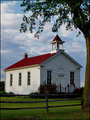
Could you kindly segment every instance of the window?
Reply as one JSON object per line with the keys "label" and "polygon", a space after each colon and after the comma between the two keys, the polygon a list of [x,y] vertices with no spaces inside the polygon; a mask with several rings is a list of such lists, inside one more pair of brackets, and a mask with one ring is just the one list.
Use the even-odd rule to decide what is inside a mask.
{"label": "window", "polygon": [[74,72],[70,72],[70,85],[74,85]]}
{"label": "window", "polygon": [[30,72],[28,72],[27,75],[27,85],[30,85]]}
{"label": "window", "polygon": [[52,75],[52,71],[48,70],[47,73],[47,84],[51,84]]}
{"label": "window", "polygon": [[12,86],[13,75],[11,73],[10,76],[10,86]]}
{"label": "window", "polygon": [[19,87],[21,84],[21,78],[22,80],[21,76],[22,77],[20,72],[19,75]]}

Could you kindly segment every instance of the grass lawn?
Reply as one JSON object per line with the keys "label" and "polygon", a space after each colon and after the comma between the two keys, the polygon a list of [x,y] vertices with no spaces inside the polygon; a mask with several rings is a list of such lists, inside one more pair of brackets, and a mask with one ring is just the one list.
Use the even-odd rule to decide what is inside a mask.
{"label": "grass lawn", "polygon": [[[49,112],[48,116],[46,113],[46,109],[31,109],[15,110],[1,110],[1,120],[29,120],[33,119],[34,120],[34,119],[39,120],[67,120],[88,120],[90,119],[89,114],[89,110],[87,109],[88,110],[83,110],[82,111],[81,106],[72,106],[70,107],[63,107],[53,108],[49,108]],[[46,105],[46,103],[44,102],[42,103],[1,103],[1,107],[4,108],[11,108],[28,107],[45,107]],[[29,98],[17,97],[1,97],[1,100],[4,101],[41,101],[46,99],[33,99]],[[75,100],[77,101],[59,101],[49,102],[49,106],[60,105],[65,105],[76,104],[80,104],[80,100]]]}

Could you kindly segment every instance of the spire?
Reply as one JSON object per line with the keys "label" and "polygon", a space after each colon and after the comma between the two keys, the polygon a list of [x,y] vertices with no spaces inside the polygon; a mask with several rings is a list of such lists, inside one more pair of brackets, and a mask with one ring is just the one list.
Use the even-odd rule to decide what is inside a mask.
{"label": "spire", "polygon": [[55,41],[62,41],[58,35],[56,35],[56,37],[52,40]]}
{"label": "spire", "polygon": [[52,48],[51,53],[56,53],[60,51],[61,50],[63,50],[63,43],[66,41],[62,41],[58,35],[56,35],[56,36],[51,43],[52,44]]}

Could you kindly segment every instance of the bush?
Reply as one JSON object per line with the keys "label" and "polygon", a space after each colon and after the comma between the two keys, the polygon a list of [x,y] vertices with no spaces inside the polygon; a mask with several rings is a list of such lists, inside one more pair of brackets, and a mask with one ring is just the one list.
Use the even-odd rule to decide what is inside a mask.
{"label": "bush", "polygon": [[[31,92],[28,97],[31,98],[39,98],[38,94],[39,96],[39,93],[37,91],[35,92]],[[35,95],[37,96],[34,96]]]}
{"label": "bush", "polygon": [[82,86],[80,89],[80,94],[83,94],[84,88]]}
{"label": "bush", "polygon": [[0,81],[0,91],[4,91],[5,89],[5,82],[4,81]]}
{"label": "bush", "polygon": [[4,91],[0,91],[0,94],[8,94],[8,93]]}
{"label": "bush", "polygon": [[8,94],[15,94],[13,92],[9,92]]}
{"label": "bush", "polygon": [[40,94],[36,91],[37,92],[32,92],[28,95],[36,95]]}
{"label": "bush", "polygon": [[78,93],[80,93],[80,89],[78,88],[77,87],[74,91],[74,93],[80,94]]}
{"label": "bush", "polygon": [[84,88],[82,87],[80,88],[76,88],[74,92],[75,93],[80,94],[82,97]]}
{"label": "bush", "polygon": [[55,94],[56,92],[56,84],[49,84],[43,83],[43,85],[42,83],[38,89],[38,90],[40,94],[45,94],[47,90],[50,94]]}
{"label": "bush", "polygon": [[13,94],[15,93],[11,92],[8,93],[4,91],[0,91],[0,94]]}
{"label": "bush", "polygon": [[84,101],[83,97],[81,97],[81,107],[83,105]]}

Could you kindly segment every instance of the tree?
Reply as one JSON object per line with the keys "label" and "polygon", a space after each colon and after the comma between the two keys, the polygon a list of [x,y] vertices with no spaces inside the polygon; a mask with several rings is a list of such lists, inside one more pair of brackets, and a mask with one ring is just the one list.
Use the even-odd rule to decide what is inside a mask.
{"label": "tree", "polygon": [[4,81],[0,81],[0,91],[4,91],[5,89],[5,82]]}
{"label": "tree", "polygon": [[[28,17],[24,15],[23,18],[23,23],[21,25],[20,31],[23,32],[25,32],[28,28],[32,34],[35,28],[37,31],[35,35],[35,37],[38,37],[39,39],[39,34],[43,31],[44,27],[44,26],[47,22],[51,22],[51,19],[57,16],[52,27],[52,31],[54,32],[58,31],[61,25],[63,24],[67,25],[66,26],[67,31],[69,29],[73,30],[73,25],[77,30],[77,27],[80,31],[79,30],[79,35],[81,31],[82,32],[85,38],[86,42],[87,59],[86,68],[85,79],[85,83],[83,97],[84,101],[83,106],[83,108],[90,106],[90,22],[90,4],[89,0],[39,0],[35,1],[29,0],[23,0],[23,4],[22,2],[21,7],[24,7],[24,12],[32,11],[32,14]],[[43,19],[39,20],[39,18],[40,17]],[[38,24],[37,23],[38,20]],[[37,27],[38,26],[38,29]]]}

